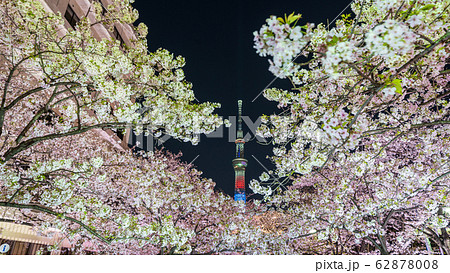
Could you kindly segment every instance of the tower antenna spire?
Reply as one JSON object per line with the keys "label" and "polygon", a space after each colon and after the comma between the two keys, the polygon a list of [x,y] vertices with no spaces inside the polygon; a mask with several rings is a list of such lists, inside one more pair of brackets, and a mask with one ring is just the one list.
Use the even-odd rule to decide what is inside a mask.
{"label": "tower antenna spire", "polygon": [[242,100],[238,100],[238,130],[242,131]]}

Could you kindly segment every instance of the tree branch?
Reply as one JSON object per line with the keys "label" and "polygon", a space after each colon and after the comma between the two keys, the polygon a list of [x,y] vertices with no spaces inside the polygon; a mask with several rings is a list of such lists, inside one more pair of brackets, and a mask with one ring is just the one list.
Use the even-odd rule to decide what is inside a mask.
{"label": "tree branch", "polygon": [[10,207],[24,209],[31,209],[36,210],[67,220],[78,224],[81,226],[90,233],[105,243],[110,244],[112,240],[109,240],[102,236],[96,231],[82,222],[74,218],[67,216],[63,213],[59,213],[47,208],[36,205],[26,204],[21,204],[4,202],[0,202],[0,206],[3,207]]}
{"label": "tree branch", "polygon": [[415,62],[419,59],[423,57],[427,54],[431,52],[436,46],[450,39],[450,31],[446,31],[448,32],[440,38],[424,50],[418,54],[401,67],[399,68],[393,76],[395,78],[399,73],[410,65]]}
{"label": "tree branch", "polygon": [[16,147],[12,147],[4,154],[5,162],[9,160],[14,156],[22,151],[35,145],[43,141],[55,139],[64,137],[83,133],[93,129],[100,128],[104,129],[107,128],[124,128],[130,124],[126,123],[101,123],[103,124],[98,124],[90,126],[82,127],[79,129],[74,130],[63,133],[56,133],[34,138],[28,139],[26,141],[22,142]]}

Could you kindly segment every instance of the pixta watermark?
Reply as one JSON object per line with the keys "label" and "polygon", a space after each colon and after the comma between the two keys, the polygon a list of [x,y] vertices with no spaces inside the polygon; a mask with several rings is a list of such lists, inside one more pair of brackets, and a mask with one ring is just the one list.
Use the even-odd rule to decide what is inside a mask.
{"label": "pixta watermark", "polygon": [[[158,137],[151,135],[145,136],[143,133],[139,135],[136,135],[132,132],[127,143],[131,146],[134,146],[147,151],[153,151],[155,147],[161,146],[167,141],[172,138],[172,136],[165,134]],[[231,126],[227,128],[227,132],[226,132],[224,124],[211,133],[203,135],[207,138],[227,138],[229,142],[235,142],[237,133],[237,116],[229,116],[228,119],[231,125]],[[261,118],[259,117],[254,121],[248,116],[242,116],[242,123],[248,128],[245,128],[244,140],[248,141],[254,137],[255,137],[258,142],[266,143],[267,140],[260,136],[256,134],[256,130],[261,124]],[[198,135],[199,142],[201,140],[200,135]]]}

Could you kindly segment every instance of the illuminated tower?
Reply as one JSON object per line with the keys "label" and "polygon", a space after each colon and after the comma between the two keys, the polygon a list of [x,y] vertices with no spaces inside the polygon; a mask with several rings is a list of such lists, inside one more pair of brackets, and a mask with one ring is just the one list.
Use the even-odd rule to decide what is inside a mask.
{"label": "illuminated tower", "polygon": [[245,141],[243,136],[242,125],[242,116],[241,118],[242,110],[242,101],[238,99],[238,127],[236,141],[235,140],[236,146],[236,158],[232,160],[232,164],[235,171],[235,190],[234,201],[241,201],[246,202],[245,189],[245,169],[247,165],[247,161],[244,157],[244,147]]}

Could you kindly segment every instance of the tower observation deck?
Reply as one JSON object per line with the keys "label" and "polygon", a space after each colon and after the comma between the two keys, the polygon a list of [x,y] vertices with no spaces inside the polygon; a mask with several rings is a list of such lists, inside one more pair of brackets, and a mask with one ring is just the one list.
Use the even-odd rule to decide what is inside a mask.
{"label": "tower observation deck", "polygon": [[245,141],[243,136],[242,125],[242,100],[238,100],[238,118],[237,120],[238,124],[237,129],[237,134],[235,142],[236,144],[236,158],[232,160],[232,164],[235,172],[235,188],[234,201],[241,201],[246,202],[245,187],[245,170],[247,166],[247,161],[244,157],[244,147]]}

